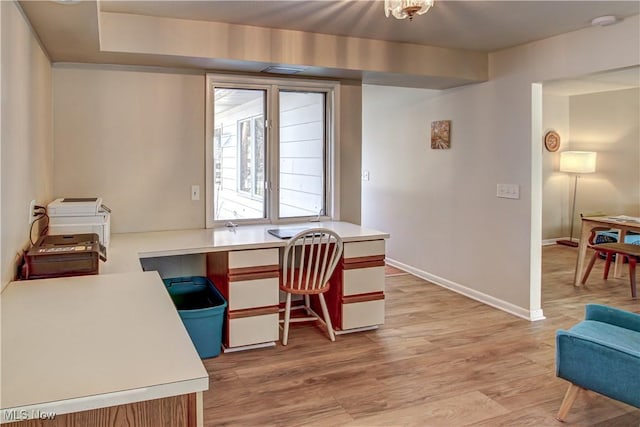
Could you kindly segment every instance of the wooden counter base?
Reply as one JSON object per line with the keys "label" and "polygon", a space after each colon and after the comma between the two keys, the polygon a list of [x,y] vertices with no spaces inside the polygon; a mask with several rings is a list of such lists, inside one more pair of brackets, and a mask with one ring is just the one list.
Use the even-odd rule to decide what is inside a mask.
{"label": "wooden counter base", "polygon": [[[40,419],[33,419],[5,424],[2,426],[13,427],[76,427],[97,426],[108,427],[117,426],[154,427],[162,426],[185,427],[193,427],[197,426],[196,413],[196,393],[190,394],[109,407],[73,413],[58,415],[51,419],[44,420]],[[16,419],[20,419],[20,413],[15,413]]]}

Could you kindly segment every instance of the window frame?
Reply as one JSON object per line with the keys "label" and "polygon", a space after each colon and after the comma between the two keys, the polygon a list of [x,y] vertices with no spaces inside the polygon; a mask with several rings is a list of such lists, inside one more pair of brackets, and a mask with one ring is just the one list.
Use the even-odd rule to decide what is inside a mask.
{"label": "window frame", "polygon": [[[319,218],[323,221],[340,219],[340,193],[339,189],[340,175],[340,131],[339,120],[340,82],[330,80],[324,81],[296,78],[271,78],[210,73],[206,74],[205,162],[205,182],[206,204],[205,210],[206,228],[215,228],[227,224],[230,220],[214,220],[213,204],[215,188],[214,177],[215,160],[213,139],[216,126],[214,122],[214,88],[245,89],[256,89],[265,90],[266,98],[264,115],[265,171],[264,208],[266,217],[259,219],[237,219],[232,222],[239,224],[258,224],[263,223],[282,224],[308,221],[317,217],[316,215],[280,218],[279,205],[279,168],[280,164],[279,153],[279,91],[284,91],[325,93],[325,98],[324,193],[325,212]],[[250,116],[252,130],[254,116]],[[243,195],[250,196],[245,191]]]}

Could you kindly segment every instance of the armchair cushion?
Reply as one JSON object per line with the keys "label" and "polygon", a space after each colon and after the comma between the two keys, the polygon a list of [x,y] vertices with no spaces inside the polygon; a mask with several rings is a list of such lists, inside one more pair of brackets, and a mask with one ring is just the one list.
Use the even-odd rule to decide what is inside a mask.
{"label": "armchair cushion", "polygon": [[588,320],[597,321],[617,326],[635,331],[640,333],[640,314],[635,313],[607,306],[596,304],[587,304],[585,319]]}

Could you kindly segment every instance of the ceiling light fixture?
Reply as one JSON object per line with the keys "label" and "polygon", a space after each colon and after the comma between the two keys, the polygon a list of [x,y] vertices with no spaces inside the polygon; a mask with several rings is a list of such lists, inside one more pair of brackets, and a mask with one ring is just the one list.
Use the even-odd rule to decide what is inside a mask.
{"label": "ceiling light fixture", "polygon": [[434,4],[434,0],[385,0],[384,8],[386,17],[393,16],[398,19],[404,19],[408,17],[410,22],[416,14],[421,15],[427,13]]}
{"label": "ceiling light fixture", "polygon": [[594,18],[590,23],[594,26],[606,26],[614,24],[617,22],[617,18],[614,16],[609,15],[607,16],[602,16]]}
{"label": "ceiling light fixture", "polygon": [[285,66],[273,65],[275,66],[270,66],[260,71],[265,73],[282,74],[290,75],[297,74],[305,70],[305,67],[289,66]]}

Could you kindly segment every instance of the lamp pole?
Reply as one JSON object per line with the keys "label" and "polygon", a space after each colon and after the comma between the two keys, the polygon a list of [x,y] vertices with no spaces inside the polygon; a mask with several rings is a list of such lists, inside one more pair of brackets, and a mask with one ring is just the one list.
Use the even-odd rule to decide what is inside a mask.
{"label": "lamp pole", "polygon": [[576,247],[578,246],[578,242],[573,242],[573,231],[575,215],[575,210],[577,194],[578,178],[581,173],[590,173],[595,172],[596,166],[596,152],[576,151],[565,151],[560,153],[560,172],[574,173],[574,183],[573,196],[570,225],[570,235],[569,240],[557,240],[557,243],[562,245]]}
{"label": "lamp pole", "polygon": [[576,196],[577,192],[577,188],[579,175],[575,174],[574,186],[572,206],[570,222],[570,237],[568,241],[564,240],[558,241],[558,243],[563,245],[577,247],[579,243],[572,240],[573,235],[573,231],[575,214]]}

